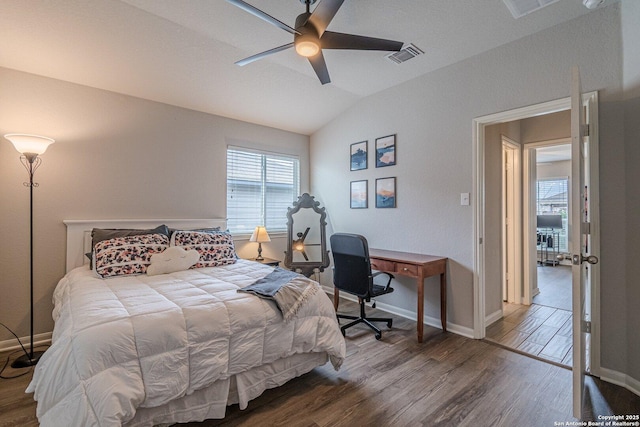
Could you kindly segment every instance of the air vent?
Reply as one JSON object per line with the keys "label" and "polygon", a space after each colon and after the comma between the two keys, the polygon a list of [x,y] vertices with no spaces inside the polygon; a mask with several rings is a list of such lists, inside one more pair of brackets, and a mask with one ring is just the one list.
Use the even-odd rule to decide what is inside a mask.
{"label": "air vent", "polygon": [[508,8],[513,16],[513,17],[517,19],[528,14],[539,10],[544,7],[559,1],[560,0],[503,0],[505,4]]}
{"label": "air vent", "polygon": [[424,54],[424,51],[411,43],[404,47],[399,51],[393,53],[386,56],[387,59],[396,64],[400,64],[409,60],[419,55]]}

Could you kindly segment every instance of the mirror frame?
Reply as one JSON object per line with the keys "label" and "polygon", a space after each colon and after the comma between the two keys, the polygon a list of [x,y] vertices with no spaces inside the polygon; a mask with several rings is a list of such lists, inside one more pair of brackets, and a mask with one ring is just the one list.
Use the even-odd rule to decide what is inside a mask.
{"label": "mirror frame", "polygon": [[[304,275],[308,277],[312,275],[317,268],[321,272],[330,265],[329,252],[326,243],[326,212],[324,207],[320,208],[320,203],[307,193],[303,193],[293,204],[293,207],[289,207],[287,211],[287,235],[288,239],[284,262],[284,266],[294,271],[299,271]],[[293,262],[293,214],[297,213],[301,209],[310,209],[319,214],[320,241],[322,260],[320,261]]]}

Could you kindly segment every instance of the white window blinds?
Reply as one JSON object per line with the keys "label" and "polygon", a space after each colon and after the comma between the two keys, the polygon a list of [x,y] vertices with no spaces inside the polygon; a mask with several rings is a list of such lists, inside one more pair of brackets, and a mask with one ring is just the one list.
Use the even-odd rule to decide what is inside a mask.
{"label": "white window blinds", "polygon": [[229,230],[233,233],[251,233],[257,225],[264,225],[269,232],[276,231],[286,231],[286,216],[287,210],[297,198],[299,191],[299,161],[297,157],[256,151],[231,146],[227,150],[227,221]]}

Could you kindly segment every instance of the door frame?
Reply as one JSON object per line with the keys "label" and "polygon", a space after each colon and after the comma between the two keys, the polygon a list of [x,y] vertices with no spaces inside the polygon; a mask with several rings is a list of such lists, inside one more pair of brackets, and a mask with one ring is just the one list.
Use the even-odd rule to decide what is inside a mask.
{"label": "door frame", "polygon": [[[480,117],[473,119],[472,153],[473,157],[473,185],[476,195],[473,207],[474,268],[473,275],[474,309],[474,338],[481,339],[486,336],[485,265],[484,235],[485,225],[485,127],[498,124],[571,109],[571,97],[559,99]],[[590,153],[591,183],[591,201],[596,208],[599,203],[598,134],[598,91],[583,94],[583,102],[590,100],[590,136],[592,149]],[[600,278],[598,269],[593,274],[591,294],[592,294],[591,307],[592,321],[590,359],[591,373],[599,377],[600,365]],[[592,243],[594,248],[599,248],[600,241],[599,234],[600,227],[598,209],[592,209]],[[535,160],[526,155],[525,149],[522,165],[524,174],[532,167],[531,162]],[[526,283],[523,296],[525,301],[533,296],[528,295],[528,287]],[[530,256],[527,245],[523,244],[523,256]],[[531,227],[532,221],[523,222],[523,230]],[[522,199],[526,196],[526,188]],[[525,283],[528,275],[525,274]]]}
{"label": "door frame", "polygon": [[[491,125],[499,124],[571,109],[571,99],[568,97],[560,99],[484,116],[473,119],[473,145],[472,149],[473,163],[473,185],[476,195],[473,208],[474,228],[473,232],[474,240],[474,273],[473,277],[474,299],[474,338],[481,339],[485,337],[486,329],[486,293],[484,237],[485,229],[485,128]],[[525,167],[529,166],[525,162]]]}
{"label": "door frame", "polygon": [[[502,239],[503,277],[503,287],[506,286],[504,272],[507,264],[511,264],[509,287],[513,290],[507,293],[507,301],[510,293],[514,303],[522,304],[522,227],[522,183],[521,160],[522,146],[505,135],[501,135],[503,155],[511,155],[511,173],[506,170],[507,159],[503,157],[503,163],[502,230],[506,230],[505,217],[511,219],[508,232],[503,233]],[[510,247],[511,251],[507,252],[504,247]]]}

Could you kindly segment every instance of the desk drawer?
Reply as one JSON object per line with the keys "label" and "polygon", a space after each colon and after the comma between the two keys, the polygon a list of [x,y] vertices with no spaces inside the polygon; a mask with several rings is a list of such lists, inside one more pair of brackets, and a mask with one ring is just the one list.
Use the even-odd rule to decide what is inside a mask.
{"label": "desk drawer", "polygon": [[417,265],[401,263],[397,263],[396,265],[396,269],[395,271],[399,274],[414,277],[418,277],[418,267]]}
{"label": "desk drawer", "polygon": [[381,271],[390,272],[392,273],[396,271],[396,263],[390,261],[379,259],[374,258],[370,258],[370,261],[372,270],[376,270]]}

